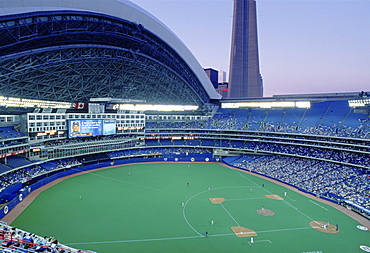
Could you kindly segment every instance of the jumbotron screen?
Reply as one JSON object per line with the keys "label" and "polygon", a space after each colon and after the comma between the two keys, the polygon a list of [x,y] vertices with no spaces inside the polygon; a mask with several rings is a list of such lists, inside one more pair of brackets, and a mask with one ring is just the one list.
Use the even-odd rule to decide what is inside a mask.
{"label": "jumbotron screen", "polygon": [[83,137],[87,137],[105,135],[115,134],[116,132],[116,125],[115,120],[100,120],[96,119],[86,120],[81,120],[75,119],[77,120],[69,120],[68,123],[68,133],[69,138]]}

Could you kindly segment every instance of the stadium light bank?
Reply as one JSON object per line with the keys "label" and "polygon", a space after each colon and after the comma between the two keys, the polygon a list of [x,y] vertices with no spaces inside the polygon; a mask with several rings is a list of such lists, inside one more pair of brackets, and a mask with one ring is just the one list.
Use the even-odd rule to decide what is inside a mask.
{"label": "stadium light bank", "polygon": [[370,99],[368,98],[364,98],[366,99],[361,99],[349,100],[348,102],[350,107],[356,108],[359,107],[370,107]]}
{"label": "stadium light bank", "polygon": [[114,108],[114,109],[121,110],[143,111],[194,111],[198,109],[198,106],[190,105],[160,105],[140,104],[116,104]]}
{"label": "stadium light bank", "polygon": [[105,98],[90,98],[90,102],[102,102],[106,103],[115,104],[111,107],[115,110],[120,110],[143,111],[193,111],[198,110],[199,107],[195,105],[171,105],[149,104],[143,104],[147,101],[143,100],[131,99],[124,99],[107,97]]}
{"label": "stadium light bank", "polygon": [[310,108],[312,104],[308,101],[277,101],[275,102],[240,102],[226,103],[222,103],[221,107],[224,108],[275,108]]}
{"label": "stadium light bank", "polygon": [[71,108],[73,103],[66,102],[48,101],[39,100],[27,99],[18,98],[12,97],[8,97],[0,96],[0,106],[11,107],[29,107],[50,108],[64,108],[66,109]]}

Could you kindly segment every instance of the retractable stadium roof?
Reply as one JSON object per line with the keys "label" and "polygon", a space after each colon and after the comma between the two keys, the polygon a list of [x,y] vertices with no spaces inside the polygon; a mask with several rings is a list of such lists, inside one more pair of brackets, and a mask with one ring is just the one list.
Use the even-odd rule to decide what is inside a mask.
{"label": "retractable stadium roof", "polygon": [[201,107],[213,99],[220,99],[220,95],[216,93],[211,83],[198,62],[184,44],[167,28],[159,21],[141,8],[126,0],[119,1],[113,0],[1,0],[0,5],[0,96],[68,102],[88,102],[91,97],[141,100],[149,104],[168,104],[197,105]]}

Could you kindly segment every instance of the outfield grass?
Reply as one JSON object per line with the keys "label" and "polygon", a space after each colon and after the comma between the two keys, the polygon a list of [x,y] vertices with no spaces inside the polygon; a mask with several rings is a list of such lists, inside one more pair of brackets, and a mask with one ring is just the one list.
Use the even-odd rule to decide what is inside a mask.
{"label": "outfield grass", "polygon": [[[216,163],[152,163],[114,167],[77,176],[66,180],[41,193],[32,203],[11,225],[41,235],[54,236],[64,244],[77,248],[94,250],[101,253],[106,252],[321,252],[363,252],[358,246],[370,244],[370,231],[362,231],[356,228],[359,223],[332,207],[307,198],[300,194],[261,178],[228,168]],[[339,225],[340,232],[336,234],[323,233],[311,228],[309,224],[312,220],[325,221]],[[237,237],[230,228],[233,226],[240,226],[254,230],[258,235],[254,237],[254,244],[250,244],[250,237]],[[275,212],[275,216],[263,216],[257,213],[262,206]],[[276,194],[284,197],[284,192],[288,192],[285,200],[276,200],[264,197],[269,194]],[[212,204],[208,198],[224,197],[226,201],[221,204]],[[204,237],[206,230],[209,234],[208,238]],[[210,225],[213,218],[215,225]]]}

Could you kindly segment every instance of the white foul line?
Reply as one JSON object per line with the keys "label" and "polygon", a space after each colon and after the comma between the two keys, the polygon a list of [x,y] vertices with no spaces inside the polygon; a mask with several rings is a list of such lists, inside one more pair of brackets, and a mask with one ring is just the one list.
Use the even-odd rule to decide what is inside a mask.
{"label": "white foul line", "polygon": [[[190,239],[195,239],[200,237],[198,236],[191,236],[187,237],[181,237],[163,238],[143,239],[126,240],[110,241],[90,242],[70,243],[65,243],[65,245],[78,245],[95,244],[99,244],[120,243],[127,243],[136,242],[157,241],[173,240]],[[296,228],[278,229],[274,230],[258,231],[255,232],[259,233],[280,232],[283,231],[299,230],[308,229],[313,229],[310,227],[303,227],[301,228]],[[227,233],[229,234],[224,234],[208,235],[208,237],[216,237],[231,236],[235,236],[235,233]],[[268,240],[258,240],[261,241],[270,241]]]}
{"label": "white foul line", "polygon": [[298,201],[296,200],[295,200],[287,196],[287,198],[291,200],[292,201]]}
{"label": "white foul line", "polygon": [[69,243],[66,245],[74,245],[91,244],[101,244],[118,243],[123,243],[136,242],[153,241],[158,241],[171,240],[186,239],[190,239],[199,238],[199,236],[191,236],[189,237],[182,237],[164,238],[144,239],[129,240],[111,241],[92,242],[80,243]]}
{"label": "white foul line", "polygon": [[222,204],[223,203],[220,204],[223,208],[229,215],[234,221],[238,226],[240,226],[236,220],[234,218]]}
{"label": "white foul line", "polygon": [[327,211],[328,211],[328,209],[322,206],[311,200],[308,201],[318,206]]}

